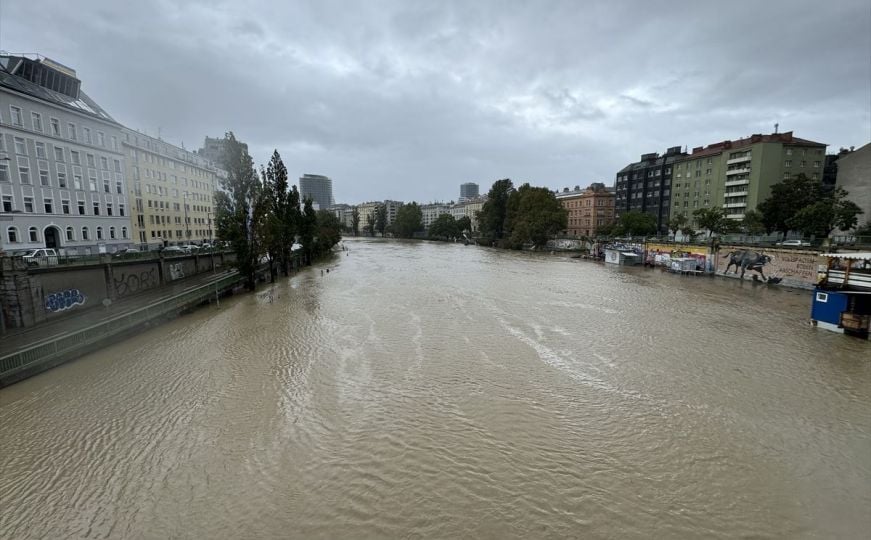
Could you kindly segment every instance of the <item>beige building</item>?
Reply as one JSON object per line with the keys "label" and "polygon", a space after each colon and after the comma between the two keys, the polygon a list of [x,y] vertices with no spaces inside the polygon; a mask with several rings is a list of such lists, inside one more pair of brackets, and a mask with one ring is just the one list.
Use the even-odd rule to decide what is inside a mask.
{"label": "beige building", "polygon": [[836,185],[845,189],[848,193],[848,199],[856,203],[864,212],[858,216],[857,228],[861,228],[866,224],[871,223],[871,142],[837,159],[837,178]]}
{"label": "beige building", "polygon": [[200,244],[214,239],[213,220],[213,197],[218,185],[218,177],[224,174],[202,156],[158,139],[125,128],[122,142],[128,176],[129,191],[133,200],[131,215],[134,241],[142,247],[154,248],[169,245]]}
{"label": "beige building", "polygon": [[564,233],[570,236],[594,238],[597,234],[600,228],[612,224],[615,220],[615,193],[607,188],[601,183],[595,183],[583,190],[577,185],[573,191],[565,188],[563,192],[556,194],[556,198],[568,212],[567,229]]}

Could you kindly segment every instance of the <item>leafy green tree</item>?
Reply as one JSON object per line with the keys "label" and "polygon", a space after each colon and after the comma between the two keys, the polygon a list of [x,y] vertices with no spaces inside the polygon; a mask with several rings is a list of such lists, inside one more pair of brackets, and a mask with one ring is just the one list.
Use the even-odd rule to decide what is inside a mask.
{"label": "leafy green tree", "polygon": [[299,226],[299,236],[303,254],[306,264],[311,265],[314,256],[316,252],[315,236],[317,233],[317,214],[314,209],[312,199],[306,198],[304,202],[304,207]]}
{"label": "leafy green tree", "polygon": [[824,196],[822,185],[820,181],[811,179],[803,174],[798,174],[773,185],[770,196],[757,206],[762,215],[762,220],[766,230],[770,232],[776,231],[785,234],[790,230],[789,221],[802,209],[812,205]]}
{"label": "leafy green tree", "polygon": [[507,209],[505,232],[509,237],[509,244],[512,248],[519,249],[526,243],[531,242],[534,247],[544,246],[550,238],[567,227],[567,212],[549,189],[542,187],[533,187],[526,183],[510,194]]}
{"label": "leafy green tree", "polygon": [[397,214],[394,225],[394,230],[399,237],[404,238],[409,238],[413,237],[414,233],[422,229],[422,211],[419,205],[415,201],[408,204],[404,204],[397,210]]}
{"label": "leafy green tree", "polygon": [[355,237],[358,236],[360,221],[360,217],[358,208],[354,207],[352,211],[352,230]]}
{"label": "leafy green tree", "polygon": [[227,171],[227,177],[222,184],[223,190],[215,193],[216,230],[219,238],[230,242],[236,256],[235,266],[244,278],[246,288],[253,290],[256,285],[256,273],[262,249],[259,235],[262,231],[255,213],[255,207],[262,204],[262,186],[252,160],[242,144],[237,141],[233,133],[229,131],[224,138],[223,168]]}
{"label": "leafy green tree", "polygon": [[458,237],[460,233],[455,219],[451,214],[445,213],[438,216],[436,220],[429,226],[428,234],[430,238],[449,239]]}
{"label": "leafy green tree", "polygon": [[668,228],[675,237],[679,231],[680,233],[683,229],[689,225],[689,221],[685,213],[679,213],[672,216],[668,223]]}
{"label": "leafy green tree", "polygon": [[794,216],[787,220],[787,224],[790,228],[800,231],[806,235],[815,235],[821,237],[826,237],[836,228],[843,230],[849,230],[855,227],[858,221],[858,217],[863,211],[859,206],[846,198],[848,194],[843,188],[837,187],[832,191],[826,194],[812,204],[800,209]]}
{"label": "leafy green tree", "polygon": [[465,232],[471,233],[472,225],[470,217],[465,215],[455,220],[460,235]]}
{"label": "leafy green tree", "polygon": [[328,210],[318,210],[316,214],[316,228],[317,232],[316,247],[316,254],[322,254],[328,252],[341,240],[342,223],[336,215]]}
{"label": "leafy green tree", "polygon": [[383,238],[385,236],[385,232],[388,226],[387,211],[386,205],[382,204],[377,207],[377,209],[375,212],[375,227]]}
{"label": "leafy green tree", "polygon": [[758,235],[763,234],[766,230],[762,213],[755,209],[745,211],[744,217],[741,223],[741,227],[746,234],[753,235]]}
{"label": "leafy green tree", "polygon": [[366,229],[371,236],[374,236],[376,227],[376,212],[374,211],[367,214],[367,222]]}
{"label": "leafy green tree", "polygon": [[738,223],[728,217],[725,210],[717,206],[709,208],[700,208],[693,211],[693,217],[698,227],[707,231],[708,238],[713,234],[721,235],[735,229]]}
{"label": "leafy green tree", "polygon": [[510,195],[514,191],[513,184],[510,179],[503,179],[495,182],[492,186],[488,194],[488,198],[478,215],[479,228],[482,235],[491,241],[497,241],[502,239],[505,235],[505,228],[508,211],[508,203]]}
{"label": "leafy green tree", "polygon": [[648,236],[656,234],[657,230],[656,218],[652,214],[636,211],[630,211],[620,215],[612,232],[616,236]]}
{"label": "leafy green tree", "polygon": [[[264,223],[264,244],[270,260],[276,260],[283,274],[288,276],[291,258],[291,249],[295,239],[299,213],[298,207],[299,195],[295,186],[289,190],[287,171],[277,150],[273,154],[268,167],[262,171],[265,201],[267,205]],[[273,268],[270,264],[270,276],[275,279]]]}

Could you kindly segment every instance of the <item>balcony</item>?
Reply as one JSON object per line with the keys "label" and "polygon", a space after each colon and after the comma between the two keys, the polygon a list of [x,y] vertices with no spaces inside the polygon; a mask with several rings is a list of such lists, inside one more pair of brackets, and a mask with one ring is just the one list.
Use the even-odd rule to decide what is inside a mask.
{"label": "balcony", "polygon": [[740,168],[728,170],[726,171],[726,175],[727,177],[732,175],[741,174],[748,174],[751,172],[751,168],[748,166]]}
{"label": "balcony", "polygon": [[725,203],[722,208],[744,208],[747,206],[745,202],[736,203],[738,202],[734,203]]}
{"label": "balcony", "polygon": [[748,155],[731,159],[727,160],[726,162],[727,166],[730,165],[738,163],[747,162],[751,161],[751,156],[749,153]]}
{"label": "balcony", "polygon": [[743,196],[747,196],[748,192],[746,189],[745,190],[732,192],[727,192],[723,195],[727,198]]}
{"label": "balcony", "polygon": [[739,179],[737,180],[727,180],[725,183],[725,187],[730,187],[734,186],[747,185],[750,183],[750,179]]}

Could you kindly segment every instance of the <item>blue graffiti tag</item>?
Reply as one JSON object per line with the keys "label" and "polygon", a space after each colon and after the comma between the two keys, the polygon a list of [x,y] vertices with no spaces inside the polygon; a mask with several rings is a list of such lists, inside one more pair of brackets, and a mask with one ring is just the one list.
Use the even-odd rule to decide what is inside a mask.
{"label": "blue graffiti tag", "polygon": [[47,295],[45,301],[45,307],[46,311],[53,312],[61,311],[69,309],[77,305],[83,305],[86,300],[86,296],[77,289],[69,289]]}

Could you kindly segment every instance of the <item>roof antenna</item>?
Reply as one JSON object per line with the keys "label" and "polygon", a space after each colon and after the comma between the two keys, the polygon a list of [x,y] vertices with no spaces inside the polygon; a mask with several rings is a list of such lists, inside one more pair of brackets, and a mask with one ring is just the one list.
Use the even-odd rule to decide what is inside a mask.
{"label": "roof antenna", "polygon": [[775,129],[774,133],[776,134],[778,133],[779,123],[775,123],[774,125]]}

